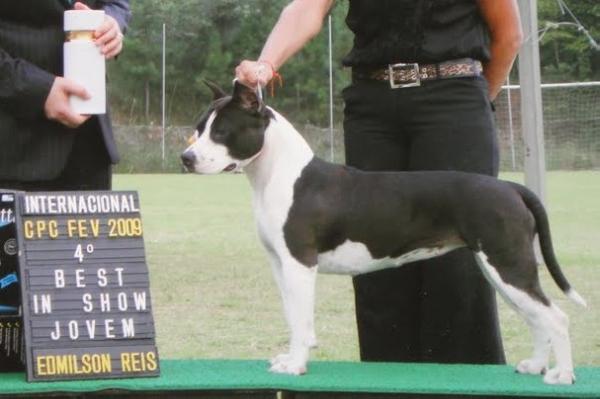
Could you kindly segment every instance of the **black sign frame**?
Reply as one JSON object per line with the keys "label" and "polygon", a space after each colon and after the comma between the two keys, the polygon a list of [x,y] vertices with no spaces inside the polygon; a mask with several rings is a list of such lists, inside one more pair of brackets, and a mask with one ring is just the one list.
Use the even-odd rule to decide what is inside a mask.
{"label": "black sign frame", "polygon": [[156,376],[160,374],[158,351],[155,342],[155,331],[138,193],[134,191],[80,191],[76,192],[38,192],[20,193],[17,197],[17,230],[27,377],[27,381],[40,381],[121,378]]}
{"label": "black sign frame", "polygon": [[22,318],[20,306],[21,296],[19,288],[18,267],[18,248],[16,234],[16,193],[12,190],[0,189],[0,372],[24,371],[24,352],[22,330]]}

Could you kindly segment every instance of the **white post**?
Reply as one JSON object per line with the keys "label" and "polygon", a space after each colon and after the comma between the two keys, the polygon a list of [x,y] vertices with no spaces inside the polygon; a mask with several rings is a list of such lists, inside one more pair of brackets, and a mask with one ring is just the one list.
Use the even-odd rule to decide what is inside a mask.
{"label": "white post", "polygon": [[165,145],[166,123],[165,112],[166,106],[165,102],[166,80],[166,24],[163,23],[162,30],[162,101],[162,140],[161,144],[162,148],[162,165],[164,171],[165,161]]}
{"label": "white post", "polygon": [[525,145],[525,183],[531,189],[545,202],[546,193],[544,137],[540,63],[538,33],[537,10],[537,0],[520,0],[519,2],[524,34],[527,39],[523,45],[519,55],[519,69],[521,92],[521,107],[522,129]]}
{"label": "white post", "polygon": [[516,156],[515,152],[514,129],[513,121],[512,104],[512,96],[511,91],[510,76],[508,75],[506,85],[507,83],[507,95],[508,117],[509,124],[510,144],[511,150],[512,170],[515,171],[516,169]]}
{"label": "white post", "polygon": [[330,161],[334,163],[334,135],[333,112],[333,68],[332,41],[332,18],[330,13],[328,20],[328,30],[329,35],[328,39],[329,51],[329,96],[330,104],[329,102],[330,114],[329,126],[330,134]]}

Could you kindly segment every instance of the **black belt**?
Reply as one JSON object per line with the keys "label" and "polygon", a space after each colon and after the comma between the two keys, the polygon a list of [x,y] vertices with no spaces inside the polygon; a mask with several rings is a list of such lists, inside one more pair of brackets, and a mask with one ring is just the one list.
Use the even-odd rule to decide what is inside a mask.
{"label": "black belt", "polygon": [[352,71],[352,75],[354,79],[370,79],[384,81],[389,81],[391,88],[400,88],[420,86],[421,81],[466,77],[481,76],[483,68],[481,62],[470,58],[465,58],[433,64],[403,63],[390,64],[386,67],[364,68],[366,67],[354,67]]}

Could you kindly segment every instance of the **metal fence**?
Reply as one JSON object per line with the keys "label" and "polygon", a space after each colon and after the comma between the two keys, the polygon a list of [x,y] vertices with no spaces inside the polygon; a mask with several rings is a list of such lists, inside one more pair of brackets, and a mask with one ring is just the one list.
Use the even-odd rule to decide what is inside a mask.
{"label": "metal fence", "polygon": [[[545,139],[546,170],[593,170],[600,169],[600,82],[582,82],[578,83],[542,85]],[[141,173],[180,172],[179,153],[186,147],[187,139],[193,132],[193,126],[166,126],[164,131],[160,125],[142,126],[116,125],[116,133],[123,159],[116,171],[122,173]],[[501,150],[501,171],[522,171],[525,151],[521,126],[521,98],[518,86],[505,86],[495,102],[498,138]],[[341,112],[342,108],[341,99],[336,95],[333,115],[334,129],[330,131],[328,120],[319,125],[292,119],[298,129],[309,142],[317,155],[329,160],[333,156],[334,162],[344,162],[341,124],[342,118]]]}
{"label": "metal fence", "polygon": [[[544,138],[547,170],[562,170],[600,169],[600,82],[580,82],[576,83],[552,84],[542,84],[542,90],[544,125]],[[523,143],[523,133],[521,129],[521,99],[519,86],[505,86],[496,101],[496,113],[498,136],[501,149],[501,170],[523,171],[523,160],[526,149]]]}

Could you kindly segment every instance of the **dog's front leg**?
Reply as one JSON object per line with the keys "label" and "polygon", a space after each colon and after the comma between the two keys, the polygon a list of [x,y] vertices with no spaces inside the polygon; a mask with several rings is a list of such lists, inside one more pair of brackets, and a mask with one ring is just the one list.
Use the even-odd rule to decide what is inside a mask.
{"label": "dog's front leg", "polygon": [[314,329],[314,316],[315,288],[317,268],[304,266],[290,257],[286,259],[282,259],[281,266],[280,282],[286,316],[290,332],[289,352],[276,356],[271,362],[270,371],[274,372],[298,375],[303,374],[307,371],[307,364],[309,356],[309,349],[315,342]]}
{"label": "dog's front leg", "polygon": [[[287,303],[289,299],[285,292],[285,288],[283,283],[283,279],[282,266],[277,256],[269,253],[270,262],[274,278],[277,284],[280,295],[282,302],[284,312],[287,326],[290,326],[291,324],[289,317],[289,304]],[[310,326],[310,332],[309,347],[313,348],[317,347],[317,342],[314,324]],[[272,364],[274,361],[272,359]]]}

